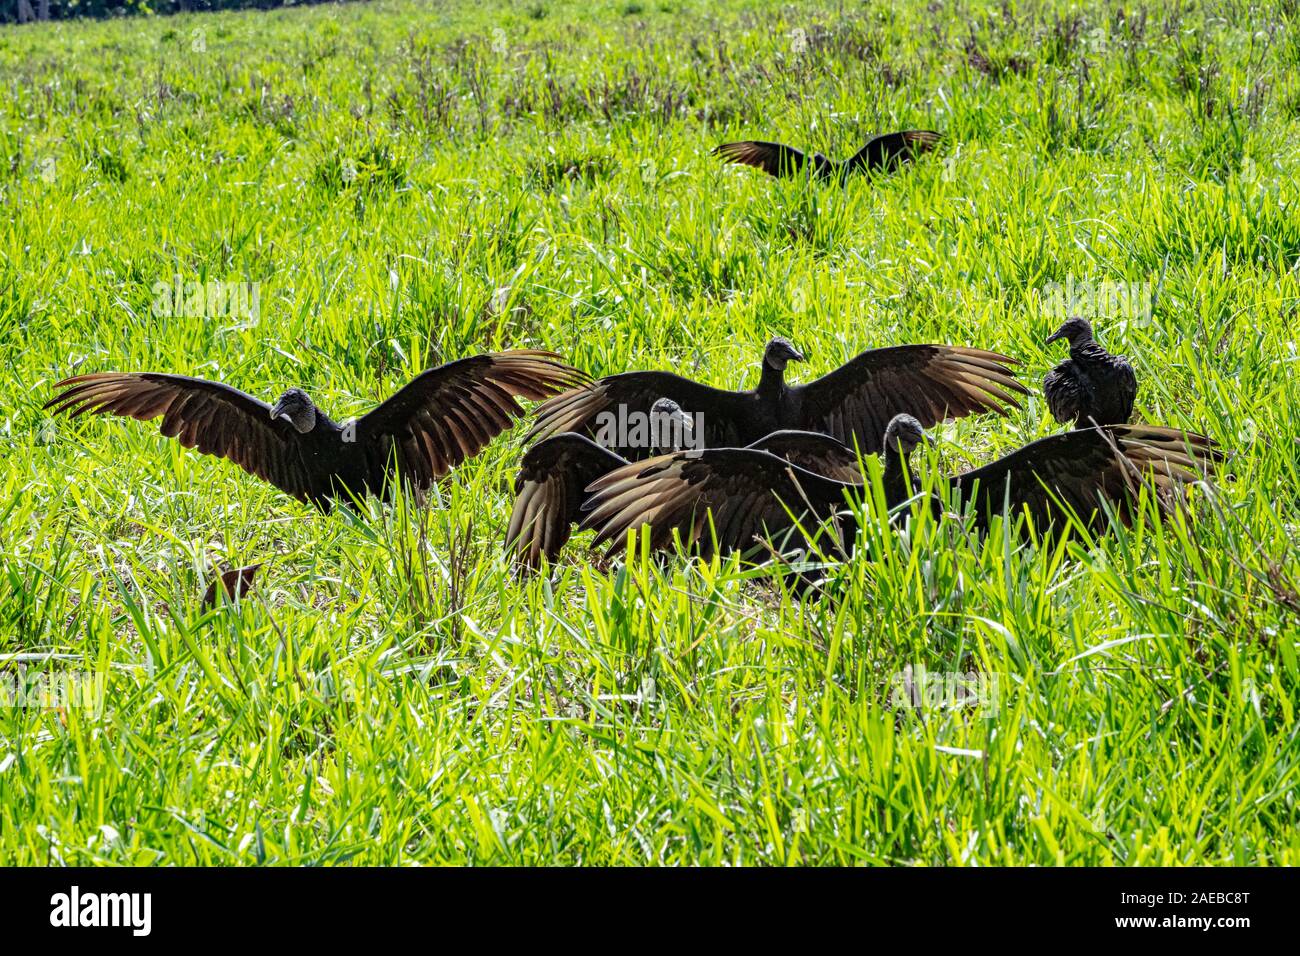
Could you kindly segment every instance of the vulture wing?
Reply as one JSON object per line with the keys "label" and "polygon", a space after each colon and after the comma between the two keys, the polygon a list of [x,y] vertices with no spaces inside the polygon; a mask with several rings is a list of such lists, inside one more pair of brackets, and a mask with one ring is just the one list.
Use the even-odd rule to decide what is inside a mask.
{"label": "vulture wing", "polygon": [[828,434],[850,446],[856,442],[862,454],[881,452],[887,423],[897,414],[910,414],[926,429],[942,421],[988,411],[1006,415],[1005,405],[1020,407],[1013,393],[1026,394],[1027,390],[1014,379],[1016,360],[994,352],[957,346],[937,345],[906,345],[867,350],[829,374],[792,390],[798,394],[799,428]]}
{"label": "vulture wing", "polygon": [[537,350],[516,350],[468,357],[423,372],[386,401],[356,421],[356,440],[365,453],[367,483],[373,492],[384,487],[395,455],[399,474],[420,492],[455,466],[479,453],[491,440],[511,426],[513,420],[525,414],[515,399],[543,400],[569,388],[589,381],[585,374],[562,363],[555,353]]}
{"label": "vulture wing", "polygon": [[576,432],[602,439],[602,444],[630,460],[648,457],[651,450],[647,447],[622,445],[621,440],[605,441],[601,426],[606,412],[617,423],[621,409],[624,414],[637,413],[648,415],[655,401],[666,397],[678,403],[686,413],[702,413],[703,439],[705,446],[735,446],[743,443],[744,425],[750,411],[744,394],[716,389],[668,372],[648,371],[624,373],[603,378],[589,386],[569,390],[545,403],[538,411],[536,421],[525,442],[569,432]]}
{"label": "vulture wing", "polygon": [[714,537],[720,553],[755,549],[763,533],[778,538],[795,526],[791,515],[805,515],[815,525],[832,517],[844,502],[844,489],[850,486],[813,474],[767,452],[749,449],[717,448],[683,452],[626,465],[598,479],[588,489],[592,494],[583,507],[587,513],[582,526],[598,530],[593,547],[609,542],[611,557],[621,551],[629,531],[649,525],[653,550],[669,548],[676,533],[684,545],[698,545],[706,557],[714,551]]}
{"label": "vulture wing", "polygon": [[202,379],[162,373],[125,373],[108,372],[82,375],[63,380],[55,386],[64,390],[43,407],[58,413],[68,411],[75,417],[86,413],[119,415],[145,422],[162,416],[161,435],[178,439],[186,447],[226,459],[302,501],[310,502],[311,482],[296,443],[297,434],[287,422],[270,420],[270,406],[243,392],[223,384]]}
{"label": "vulture wing", "polygon": [[586,497],[586,488],[601,476],[626,464],[626,460],[579,434],[563,433],[533,445],[523,457],[514,487],[516,496],[506,535],[506,548],[514,551],[525,566],[536,568],[544,557],[553,562],[570,536],[571,529],[582,517],[581,506]]}
{"label": "vulture wing", "polygon": [[848,162],[849,170],[890,170],[936,147],[942,137],[937,132],[926,130],[908,130],[879,135],[868,141]]}
{"label": "vulture wing", "polygon": [[836,439],[820,433],[792,430],[779,430],[746,447],[773,454],[817,475],[852,484],[862,484],[863,476],[857,453]]}
{"label": "vulture wing", "polygon": [[802,151],[780,143],[760,141],[742,141],[720,144],[712,152],[730,163],[747,165],[761,170],[775,177],[790,177],[802,171],[806,161],[806,156]]}
{"label": "vulture wing", "polygon": [[994,514],[1025,512],[1035,527],[1043,531],[1054,523],[1065,523],[1070,510],[1091,528],[1104,528],[1106,519],[1101,502],[1109,502],[1127,522],[1138,486],[1145,481],[1161,492],[1204,477],[1224,456],[1210,438],[1176,429],[1156,426],[1109,426],[1074,430],[1040,439],[994,462],[949,479],[964,501],[973,501],[977,528],[986,530]]}

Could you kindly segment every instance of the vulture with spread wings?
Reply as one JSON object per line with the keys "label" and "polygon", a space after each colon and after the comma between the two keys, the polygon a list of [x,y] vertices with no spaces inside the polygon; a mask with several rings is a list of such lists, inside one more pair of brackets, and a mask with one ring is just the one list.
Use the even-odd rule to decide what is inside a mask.
{"label": "vulture with spread wings", "polygon": [[[515,483],[516,498],[506,534],[506,546],[524,567],[536,569],[544,558],[553,563],[583,515],[582,507],[588,496],[586,488],[602,476],[630,463],[627,459],[578,433],[563,433],[537,443],[524,455]],[[857,453],[827,435],[797,431],[778,431],[747,446],[793,463],[813,473],[832,477],[849,484],[862,482]],[[659,400],[654,408],[679,417],[687,424],[690,420],[673,401]]]}
{"label": "vulture with spread wings", "polygon": [[779,178],[789,178],[811,174],[813,178],[823,181],[834,180],[844,181],[851,174],[876,170],[892,171],[905,162],[934,149],[941,139],[940,133],[928,130],[906,130],[874,136],[851,158],[843,161],[832,160],[820,153],[814,153],[810,162],[805,153],[793,147],[780,143],[754,140],[724,143],[714,148],[713,153],[729,163],[747,165]]}
{"label": "vulture with spread wings", "polygon": [[777,337],[765,348],[759,384],[751,391],[723,391],[668,372],[650,371],[615,374],[552,398],[541,407],[527,441],[570,432],[584,433],[629,460],[648,458],[648,450],[608,440],[604,422],[632,412],[647,413],[656,400],[666,396],[702,420],[704,447],[744,447],[780,429],[823,433],[868,455],[881,452],[886,426],[896,414],[910,414],[927,428],[945,420],[988,411],[1005,415],[1007,406],[1019,407],[1015,395],[1027,392],[1015,378],[1016,360],[996,352],[951,345],[905,345],[867,350],[828,374],[803,385],[788,385],[784,379],[787,363],[806,360],[787,339]]}
{"label": "vulture with spread wings", "polygon": [[[748,449],[720,448],[678,453],[624,466],[598,479],[590,486],[582,526],[597,530],[593,548],[609,542],[611,556],[621,550],[628,532],[648,525],[652,549],[670,548],[675,538],[708,554],[755,550],[764,538],[778,541],[798,529],[808,532],[836,519],[837,535],[829,550],[842,557],[851,552],[858,528],[846,496],[858,491],[858,486],[808,471],[766,452]],[[1162,507],[1169,508],[1171,488],[1203,478],[1224,457],[1210,438],[1172,428],[1152,426],[1114,426],[1076,430],[1038,440],[992,463],[948,478],[952,498],[969,504],[976,529],[983,533],[995,515],[1023,516],[1040,533],[1065,527],[1072,513],[1094,531],[1105,528],[1107,504],[1128,521],[1141,483],[1154,487]],[[886,501],[891,509],[906,503],[920,486],[911,476],[910,455],[925,436],[919,421],[901,414],[889,424],[882,480]]]}
{"label": "vulture with spread wings", "polygon": [[424,372],[366,415],[341,425],[331,420],[300,388],[288,388],[273,406],[225,384],[165,373],[98,373],[75,376],[57,384],[62,391],[43,407],[73,414],[114,414],[145,421],[161,417],[161,433],[203,453],[225,458],[301,501],[328,513],[334,500],[390,495],[395,477],[419,495],[458,464],[474,456],[525,412],[515,399],[542,400],[589,381],[585,374],[562,363],[555,353],[537,350],[515,350],[463,358]]}

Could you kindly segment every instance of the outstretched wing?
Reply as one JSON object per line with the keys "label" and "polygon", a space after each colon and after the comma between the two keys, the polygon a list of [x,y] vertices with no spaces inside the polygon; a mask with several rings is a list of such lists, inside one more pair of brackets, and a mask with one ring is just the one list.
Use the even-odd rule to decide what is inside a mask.
{"label": "outstretched wing", "polygon": [[634,413],[648,415],[655,401],[666,397],[676,402],[688,413],[701,413],[704,443],[708,446],[733,446],[741,444],[748,407],[743,394],[716,389],[668,372],[646,371],[624,373],[603,378],[588,386],[569,390],[545,403],[538,411],[535,423],[524,442],[528,442],[567,432],[577,432],[599,440],[602,444],[629,460],[645,459],[654,451],[644,443],[637,445],[629,444],[626,436],[620,438],[618,425]]}
{"label": "outstretched wing", "polygon": [[115,414],[146,422],[162,416],[160,433],[202,453],[224,458],[304,502],[310,501],[311,481],[298,450],[297,434],[287,422],[270,420],[270,406],[248,394],[220,383],[173,374],[108,372],[80,375],[60,381],[55,388],[65,389],[43,406],[56,414],[70,411],[73,418],[84,414]]}
{"label": "outstretched wing", "polygon": [[420,492],[462,462],[477,454],[494,438],[525,414],[515,398],[542,400],[590,380],[587,375],[561,362],[555,353],[538,350],[515,350],[463,358],[423,372],[398,392],[356,422],[356,439],[365,454],[366,481],[373,492],[385,487],[387,474],[395,457],[400,476]]}
{"label": "outstretched wing", "polygon": [[844,501],[845,484],[818,476],[767,452],[748,449],[724,448],[681,452],[623,466],[592,483],[582,526],[597,529],[593,548],[610,541],[610,556],[620,553],[629,531],[648,525],[652,549],[670,548],[675,532],[685,546],[697,545],[706,557],[713,552],[715,539],[720,553],[754,549],[763,534],[779,539],[795,526],[791,515],[808,515],[808,523],[816,525],[832,517]]}
{"label": "outstretched wing", "polygon": [[579,434],[563,433],[533,445],[524,455],[514,484],[515,500],[506,535],[506,547],[515,553],[522,564],[535,569],[543,556],[552,563],[571,534],[571,526],[579,521],[587,486],[603,475],[626,464],[626,460]]}
{"label": "outstretched wing", "polygon": [[[972,502],[977,527],[985,531],[995,514],[1017,515],[1023,512],[1039,531],[1066,522],[1071,511],[1090,527],[1100,529],[1107,522],[1102,502],[1109,502],[1125,522],[1130,519],[1137,489],[1144,481],[1163,494],[1177,485],[1202,479],[1225,457],[1213,441],[1205,436],[1161,426],[1108,426],[1074,430],[1040,439],[988,465],[955,476],[949,481],[964,501]],[[1169,496],[1161,494],[1162,505]]]}
{"label": "outstretched wing", "polygon": [[1020,407],[1015,395],[1028,392],[1014,377],[1017,360],[991,351],[947,345],[903,345],[865,351],[831,373],[796,388],[801,429],[828,434],[851,447],[855,442],[864,454],[882,452],[886,426],[896,414],[910,414],[928,429],[939,422],[985,411],[1006,415],[1006,405]]}
{"label": "outstretched wing", "polygon": [[857,453],[839,441],[825,434],[795,430],[781,430],[768,435],[749,445],[749,449],[765,451],[784,459],[810,472],[839,481],[854,484],[862,484],[863,477]]}
{"label": "outstretched wing", "polygon": [[721,144],[714,149],[712,153],[731,163],[747,165],[761,170],[775,177],[789,177],[800,173],[804,168],[806,157],[802,151],[780,143],[760,141],[741,141]]}
{"label": "outstretched wing", "polygon": [[879,135],[868,141],[848,162],[849,170],[890,170],[926,152],[933,150],[942,138],[939,133],[927,130],[908,130]]}

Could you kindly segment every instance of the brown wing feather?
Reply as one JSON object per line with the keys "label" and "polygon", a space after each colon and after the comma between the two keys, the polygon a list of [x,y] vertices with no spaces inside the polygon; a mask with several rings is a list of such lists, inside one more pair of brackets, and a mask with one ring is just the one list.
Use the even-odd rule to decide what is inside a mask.
{"label": "brown wing feather", "polygon": [[831,517],[842,503],[845,484],[815,475],[765,451],[725,448],[682,452],[624,466],[598,479],[588,489],[592,494],[584,505],[583,527],[597,529],[592,548],[608,543],[610,556],[620,553],[629,532],[648,526],[652,549],[668,549],[676,535],[685,546],[696,546],[706,557],[714,552],[714,542],[721,553],[751,550],[764,532],[778,538],[794,527],[793,515],[807,514],[814,525]]}
{"label": "brown wing feather", "polygon": [[849,169],[890,170],[902,163],[934,149],[941,140],[940,133],[928,130],[906,130],[876,136],[867,142],[848,162]]}
{"label": "brown wing feather", "polygon": [[794,430],[780,430],[762,438],[746,447],[776,455],[810,472],[839,481],[854,484],[861,484],[863,480],[858,454],[841,442],[825,434]]}
{"label": "brown wing feather", "polygon": [[1005,415],[1007,406],[1020,407],[1015,395],[1028,393],[1015,378],[1016,359],[990,351],[950,345],[905,345],[868,350],[816,381],[794,388],[800,404],[800,428],[830,435],[849,446],[856,444],[864,454],[882,452],[885,429],[895,414],[910,414],[928,428],[942,421],[987,412]]}
{"label": "brown wing feather", "polygon": [[544,557],[553,563],[570,535],[572,526],[582,517],[581,506],[586,497],[586,487],[602,475],[627,463],[624,459],[583,436],[568,432],[543,441],[531,447],[523,457],[514,487],[516,496],[506,535],[506,546],[525,567],[536,568]]}
{"label": "brown wing feather", "polygon": [[[534,425],[524,440],[530,442],[569,432],[595,437],[601,414],[609,413],[617,416],[620,406],[628,413],[649,413],[654,403],[661,398],[670,398],[690,413],[703,412],[703,440],[706,446],[734,446],[740,443],[748,411],[743,394],[714,388],[671,373],[659,371],[639,371],[607,376],[590,385],[569,390],[546,402],[538,410]],[[615,444],[607,446],[626,459],[648,458],[649,450],[642,446],[626,446]]]}
{"label": "brown wing feather", "polygon": [[1155,488],[1162,508],[1170,505],[1166,492],[1178,485],[1198,480],[1211,472],[1225,457],[1211,438],[1163,426],[1112,426],[1074,430],[1040,439],[992,463],[949,479],[964,500],[973,501],[977,526],[983,531],[996,513],[1025,514],[1039,531],[1063,524],[1071,511],[1090,528],[1101,530],[1107,519],[1101,503],[1108,502],[1126,522],[1130,518],[1138,487],[1145,482]]}
{"label": "brown wing feather", "polygon": [[730,163],[746,165],[759,169],[775,177],[790,176],[802,170],[807,158],[802,151],[780,143],[761,141],[740,141],[721,144],[714,149],[712,153]]}
{"label": "brown wing feather", "polygon": [[44,405],[55,413],[70,412],[73,418],[85,414],[115,414],[145,422],[162,417],[160,433],[204,454],[225,458],[302,501],[310,501],[311,481],[293,439],[296,435],[287,423],[270,420],[270,406],[250,395],[217,382],[171,374],[106,372],[74,376],[55,385],[64,390]]}
{"label": "brown wing feather", "polygon": [[457,465],[478,453],[525,412],[515,399],[543,400],[590,381],[587,375],[563,363],[555,353],[539,350],[515,350],[463,358],[424,372],[357,422],[357,440],[365,448],[369,471],[366,479],[373,490],[384,487],[396,447],[397,468],[405,481],[421,492]]}

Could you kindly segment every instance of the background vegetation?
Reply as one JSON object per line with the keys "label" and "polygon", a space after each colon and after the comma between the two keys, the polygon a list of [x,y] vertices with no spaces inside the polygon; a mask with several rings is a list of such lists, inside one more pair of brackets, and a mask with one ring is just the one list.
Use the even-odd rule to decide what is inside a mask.
{"label": "background vegetation", "polygon": [[53,19],[90,18],[248,9],[270,9],[320,3],[335,3],[356,2],[356,0],[0,0],[0,22],[16,22],[47,21]]}
{"label": "background vegetation", "polygon": [[[0,863],[91,863],[1267,863],[1300,863],[1297,823],[1297,344],[1300,45],[1294,3],[845,2],[384,3],[30,26],[0,32],[0,342],[6,373],[0,384],[0,677],[83,671],[104,675],[101,709],[0,708]],[[520,430],[454,474],[435,504],[318,516],[226,463],[200,458],[132,421],[52,421],[39,406],[72,370],[171,370],[222,379],[264,397],[298,383],[340,418],[364,408],[431,363],[490,348],[550,345],[594,373],[666,366],[731,388],[753,380],[764,340],[790,334],[819,374],[866,347],[908,341],[961,341],[1020,355],[1032,380],[1061,356],[1041,343],[1057,322],[1044,291],[1071,281],[1151,283],[1152,314],[1099,317],[1102,337],[1136,362],[1143,419],[1201,429],[1237,451],[1229,472],[1188,518],[1058,548],[965,540],[945,524],[895,536],[873,523],[863,555],[833,572],[827,599],[800,601],[775,573],[678,559],[595,565],[578,539],[553,575],[520,581],[500,554]],[[892,178],[821,188],[720,167],[707,150],[726,138],[778,138],[845,156],[873,132],[916,125],[944,131],[945,151]],[[969,420],[942,429],[936,470],[975,464],[1056,429],[1038,395],[1007,421]],[[890,691],[905,668],[996,676],[997,710],[899,708]],[[157,283],[257,282],[257,316],[155,315]],[[266,560],[254,598],[204,613],[197,601],[215,568]]]}

